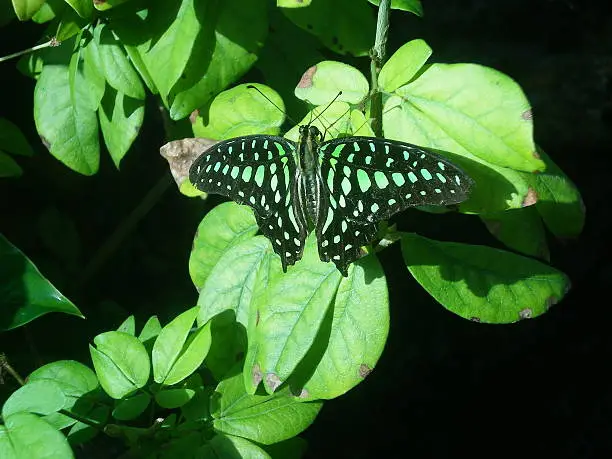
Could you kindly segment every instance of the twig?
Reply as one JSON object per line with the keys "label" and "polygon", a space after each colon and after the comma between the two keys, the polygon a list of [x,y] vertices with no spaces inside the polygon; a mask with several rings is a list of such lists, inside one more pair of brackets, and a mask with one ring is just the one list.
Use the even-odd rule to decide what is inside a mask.
{"label": "twig", "polygon": [[61,44],[57,39],[51,38],[50,40],[44,43],[35,46],[9,55],[0,57],[0,63],[11,59],[43,49],[47,47],[55,47]]}
{"label": "twig", "polygon": [[382,137],[382,96],[378,88],[378,76],[385,60],[386,48],[386,44],[388,36],[390,4],[392,0],[381,0],[378,11],[377,26],[376,30],[375,43],[370,53],[371,61],[371,88],[370,95],[371,99],[370,116],[372,119],[372,129],[377,137]]}

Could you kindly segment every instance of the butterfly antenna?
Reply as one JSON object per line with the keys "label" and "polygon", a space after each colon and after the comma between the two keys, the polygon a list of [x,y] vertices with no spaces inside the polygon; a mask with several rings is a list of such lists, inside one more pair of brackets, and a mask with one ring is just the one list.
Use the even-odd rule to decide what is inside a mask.
{"label": "butterfly antenna", "polygon": [[249,89],[253,89],[260,93],[263,97],[267,100],[290,120],[293,124],[297,124],[297,122],[291,117],[289,115],[286,111],[282,109],[267,96],[263,93],[260,89],[253,85],[247,85],[248,90]]}

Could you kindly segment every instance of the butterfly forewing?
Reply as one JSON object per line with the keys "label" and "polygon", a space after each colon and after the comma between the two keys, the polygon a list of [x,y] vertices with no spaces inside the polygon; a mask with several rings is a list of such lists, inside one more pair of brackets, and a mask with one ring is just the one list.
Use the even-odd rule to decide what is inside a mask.
{"label": "butterfly forewing", "polygon": [[320,173],[328,194],[329,205],[328,214],[317,223],[317,234],[321,259],[333,261],[344,274],[349,264],[360,256],[360,247],[370,242],[376,234],[378,221],[387,219],[394,214],[411,206],[426,205],[447,205],[461,202],[467,198],[472,181],[463,171],[436,153],[408,143],[368,137],[352,137],[331,140],[322,144],[319,149]]}
{"label": "butterfly forewing", "polygon": [[296,171],[294,155],[296,147],[293,142],[283,138],[274,136],[255,135],[235,138],[217,143],[198,157],[190,169],[190,180],[199,190],[226,196],[238,203],[247,205],[253,208],[260,230],[271,242],[275,251],[280,257],[284,269],[301,258],[307,233],[306,224],[301,217],[302,214],[294,211],[294,202],[296,183],[294,179]]}

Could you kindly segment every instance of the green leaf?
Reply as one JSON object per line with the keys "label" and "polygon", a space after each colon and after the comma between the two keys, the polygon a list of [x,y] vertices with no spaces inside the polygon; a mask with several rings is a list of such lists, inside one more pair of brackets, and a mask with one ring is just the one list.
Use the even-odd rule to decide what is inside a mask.
{"label": "green leaf", "polygon": [[251,309],[251,302],[260,281],[260,275],[267,271],[271,259],[275,257],[269,240],[263,236],[257,236],[234,245],[224,253],[213,268],[200,292],[198,303],[201,309],[198,318],[199,323],[205,323],[211,318],[227,310],[233,310],[236,315],[236,321],[247,327]]}
{"label": "green leaf", "polygon": [[87,42],[82,49],[83,63],[83,75],[85,79],[89,84],[89,89],[91,93],[90,99],[93,103],[91,107],[94,110],[98,110],[106,89],[106,82],[103,65],[97,44],[93,37],[89,37]]}
{"label": "green leaf", "polygon": [[202,421],[206,422],[210,420],[210,414],[209,407],[210,397],[213,391],[213,387],[205,387],[198,373],[194,373],[191,377],[186,380],[185,385],[188,388],[192,389],[195,393],[188,403],[181,406],[181,413],[184,417],[186,421]]}
{"label": "green leaf", "polygon": [[584,226],[585,214],[585,208],[580,193],[576,187],[563,171],[542,150],[538,149],[539,154],[547,165],[546,173],[538,174],[524,174],[525,178],[533,188],[537,197],[535,206],[549,230],[558,238],[575,238],[581,233]]}
{"label": "green leaf", "polygon": [[255,459],[271,459],[270,455],[266,453],[263,449],[246,439],[231,435],[217,434],[207,443],[198,450],[200,457],[211,457],[229,459],[240,459],[244,458]]}
{"label": "green leaf", "polygon": [[269,395],[250,395],[246,393],[241,376],[238,374],[219,383],[215,390],[216,394],[211,401],[211,412],[214,418],[214,427],[216,431],[245,438],[266,445],[285,440],[298,434],[311,424],[322,406],[322,402],[300,402],[293,397],[281,394]]}
{"label": "green leaf", "polygon": [[335,295],[333,306],[328,313],[330,317],[323,324],[316,342],[310,352],[313,357],[320,360],[312,365],[315,369],[304,385],[300,398],[305,399],[330,399],[340,396],[362,381],[371,372],[383,351],[389,328],[389,305],[387,287],[384,272],[374,254],[361,259],[353,265],[348,278],[343,278]]}
{"label": "green leaf", "polygon": [[113,398],[120,399],[142,387],[147,383],[150,371],[150,363],[148,354],[142,343],[135,337],[126,333],[115,331],[111,331],[97,335],[94,339],[97,348],[90,346],[93,363],[102,388]]}
{"label": "green leaf", "polygon": [[11,157],[0,150],[0,178],[19,177],[22,175],[23,171],[17,162],[14,161]]}
{"label": "green leaf", "polygon": [[417,39],[409,42],[400,47],[389,59],[384,65],[381,70],[378,77],[378,83],[383,90],[389,92],[393,92],[401,86],[408,83],[425,64],[432,53],[431,49],[423,39]]}
{"label": "green leaf", "polygon": [[[420,0],[391,0],[391,8],[405,11],[414,13],[418,16],[423,16],[423,9]],[[380,0],[367,0],[371,3],[378,6],[380,5]]]}
{"label": "green leaf", "polygon": [[[65,402],[62,408],[84,417],[88,417],[93,407],[93,399],[92,395],[99,387],[98,380],[94,372],[86,366],[78,362],[69,360],[63,360],[50,363],[32,372],[28,377],[28,382],[41,381],[51,381],[59,385],[65,397]],[[76,423],[76,420],[60,413],[54,413],[44,417],[45,421],[59,429],[63,429]]]}
{"label": "green leaf", "polygon": [[112,416],[116,419],[125,421],[135,419],[142,414],[149,405],[152,397],[146,393],[140,393],[130,397],[119,401],[112,412]]}
{"label": "green leaf", "polygon": [[67,7],[66,3],[62,0],[47,0],[32,18],[32,21],[36,23],[41,24],[48,22],[55,18]]}
{"label": "green leaf", "polygon": [[107,147],[115,165],[118,169],[121,161],[138,135],[144,119],[144,101],[131,98],[109,87],[104,94],[99,112],[100,127]]}
{"label": "green leaf", "polygon": [[483,215],[481,217],[486,225],[488,230],[498,239],[510,248],[528,255],[534,256],[549,261],[549,253],[543,223],[534,205],[520,209]]}
{"label": "green leaf", "polygon": [[333,2],[325,1],[317,1],[305,8],[286,8],[282,10],[289,19],[301,28],[317,36],[324,45],[333,51],[342,54],[349,54],[355,56],[366,56],[372,46],[375,34],[375,18],[370,7],[365,2],[350,0],[337,0]]}
{"label": "green leaf", "polygon": [[547,311],[549,307],[561,300],[569,288],[569,280],[564,274],[538,261],[508,252],[483,246],[434,241],[414,234],[404,233],[402,237],[402,252],[408,268],[417,281],[439,302],[446,308],[462,317],[480,322],[493,323],[508,323],[537,316]]}
{"label": "green leaf", "polygon": [[66,0],[67,3],[77,12],[80,17],[87,19],[91,18],[93,13],[93,2],[89,0]]}
{"label": "green leaf", "polygon": [[135,336],[135,319],[134,315],[130,315],[117,329],[117,331],[129,334],[130,335]]}
{"label": "green leaf", "polygon": [[276,0],[276,5],[277,7],[286,8],[299,8],[306,7],[310,5],[312,0]]}
{"label": "green leaf", "polygon": [[17,248],[0,234],[0,296],[3,300],[3,306],[0,310],[0,330],[7,330],[21,326],[40,316],[50,312],[62,312],[80,317],[84,317],[74,304],[66,298],[43,276],[32,262]]}
{"label": "green leaf", "polygon": [[112,8],[122,4],[129,0],[105,0],[98,2],[94,2],[94,6],[97,10],[101,11],[105,11]]}
{"label": "green leaf", "polygon": [[17,17],[21,21],[26,21],[32,18],[32,17],[41,7],[46,0],[12,0],[13,8]]}
{"label": "green leaf", "polygon": [[351,131],[353,135],[362,136],[376,137],[376,136],[371,127],[363,112],[355,109],[350,111],[350,117]]}
{"label": "green leaf", "polygon": [[252,211],[246,206],[241,206],[233,202],[226,202],[217,206],[206,215],[199,225],[195,236],[189,261],[189,270],[191,278],[196,288],[200,289],[223,254],[233,246],[245,240],[253,237],[258,232],[258,227]]}
{"label": "green leaf", "polygon": [[199,309],[198,307],[194,307],[179,315],[162,329],[157,338],[153,347],[152,354],[154,378],[155,382],[160,383],[164,383],[170,372],[173,366],[181,354],[190,331],[197,316]]}
{"label": "green leaf", "polygon": [[368,81],[360,71],[349,65],[334,61],[322,61],[306,70],[296,88],[295,89],[295,96],[300,99],[308,102],[313,105],[319,105],[328,104],[337,97],[336,101],[342,101],[354,104],[358,104],[367,96],[369,89]]}
{"label": "green leaf", "polygon": [[72,8],[67,7],[62,10],[55,35],[56,40],[66,47],[68,46],[65,42],[76,35],[88,25],[89,21],[83,18]]}
{"label": "green leaf", "polygon": [[267,17],[267,2],[263,0],[226,0],[215,5],[215,14],[203,13],[202,31],[194,43],[192,53],[180,78],[172,89],[170,98],[173,99],[170,109],[171,118],[175,120],[183,118],[204,105],[216,94],[236,81],[250,69],[257,59],[257,55],[263,44],[268,30]]}
{"label": "green leaf", "polygon": [[[415,131],[431,139],[431,147],[458,153],[456,146],[459,145],[473,155],[493,164],[518,170],[531,172],[544,169],[545,165],[535,153],[535,145],[533,141],[533,128],[529,103],[519,86],[507,76],[490,68],[472,64],[432,64],[411,83],[396,89],[395,94],[401,97],[401,103],[393,107],[385,107],[386,116],[383,116],[385,135],[392,138],[403,131],[402,139],[408,137]],[[402,126],[397,125],[398,112],[404,112]]]}
{"label": "green leaf", "polygon": [[193,389],[185,388],[178,388],[176,389],[167,389],[159,391],[155,395],[156,402],[163,408],[172,409],[180,407],[188,403],[196,393]]}
{"label": "green leaf", "polygon": [[4,118],[0,118],[0,148],[4,151],[15,155],[32,156],[34,152],[24,135],[16,125]]}
{"label": "green leaf", "polygon": [[[145,97],[144,88],[138,74],[130,62],[119,41],[115,37],[109,27],[100,24],[94,31],[95,40],[98,50],[100,61],[107,83],[118,92],[123,94],[133,99],[143,100]],[[126,110],[129,115],[134,109]]]}
{"label": "green leaf", "polygon": [[193,373],[203,362],[210,348],[211,342],[210,322],[200,328],[189,336],[179,356],[174,363],[171,369],[163,382],[166,385],[173,385],[184,379]]}
{"label": "green leaf", "polygon": [[[221,140],[251,134],[261,134],[278,135],[285,117],[284,112],[284,103],[276,91],[264,85],[258,84],[243,84],[220,93],[212,102],[207,114],[208,124],[204,124],[204,120],[201,115],[197,116],[192,126],[195,137],[215,139]],[[264,97],[255,89],[248,87],[253,85],[266,96]],[[268,101],[265,97],[269,98],[272,102]]]}
{"label": "green leaf", "polygon": [[85,175],[91,175],[97,172],[99,164],[99,150],[97,121],[95,111],[90,108],[91,94],[87,92],[87,86],[80,77],[71,81],[67,67],[50,65],[44,67],[37,82],[34,93],[34,114],[37,130],[51,154],[75,171]]}
{"label": "green leaf", "polygon": [[7,416],[4,420],[4,426],[0,426],[0,456],[7,459],[33,458],[40,459],[70,459],[74,457],[71,449],[64,435],[36,415],[21,412]]}
{"label": "green leaf", "polygon": [[56,382],[47,379],[29,382],[11,394],[2,407],[2,415],[6,420],[6,417],[18,412],[28,412],[46,415],[60,410],[65,405],[66,399],[60,387]]}
{"label": "green leaf", "polygon": [[141,342],[145,343],[152,339],[156,338],[159,334],[162,328],[157,316],[152,316],[145,324],[138,338]]}
{"label": "green leaf", "polygon": [[315,234],[311,234],[306,243],[302,260],[285,274],[279,269],[269,274],[267,285],[255,299],[251,308],[256,315],[250,314],[247,330],[248,336],[248,350],[244,369],[245,385],[249,393],[253,393],[262,379],[266,390],[270,393],[274,392],[290,375],[311,347],[326,316],[328,308],[332,307],[335,295],[342,278],[340,273],[333,264],[320,261],[317,250]]}
{"label": "green leaf", "polygon": [[236,315],[231,309],[218,314],[211,319],[211,346],[205,360],[205,366],[212,374],[214,378],[218,381],[222,380],[238,362],[244,358],[247,343],[246,336],[246,331],[243,325],[236,321]]}

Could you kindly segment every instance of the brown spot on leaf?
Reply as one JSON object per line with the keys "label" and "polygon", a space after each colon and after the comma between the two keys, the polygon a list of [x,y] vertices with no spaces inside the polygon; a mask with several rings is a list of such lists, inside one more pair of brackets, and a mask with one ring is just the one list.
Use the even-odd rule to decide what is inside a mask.
{"label": "brown spot on leaf", "polygon": [[533,315],[532,309],[528,308],[525,308],[519,312],[519,315],[520,319],[527,319],[532,318],[532,313]]}
{"label": "brown spot on leaf", "polygon": [[267,373],[266,376],[266,384],[272,391],[273,392],[280,386],[282,382],[278,376],[276,374],[272,373]]}
{"label": "brown spot on leaf", "polygon": [[263,377],[259,364],[257,364],[253,366],[252,371],[252,378],[253,384],[254,386],[258,386],[261,381],[262,381]]}
{"label": "brown spot on leaf", "polygon": [[482,320],[478,317],[473,316],[472,318],[471,316],[469,320],[473,322],[480,323],[481,321]]}
{"label": "brown spot on leaf", "polygon": [[524,120],[532,120],[533,118],[533,114],[531,109],[528,109],[521,114],[521,118]]}
{"label": "brown spot on leaf", "polygon": [[199,116],[199,109],[195,109],[191,114],[190,113],[189,120],[191,124],[195,124],[196,121],[198,116]]}
{"label": "brown spot on leaf", "polygon": [[312,80],[317,70],[317,66],[315,65],[306,70],[302,76],[297,86],[297,87],[302,88],[307,88],[312,87]]}
{"label": "brown spot on leaf", "polygon": [[310,395],[308,391],[304,388],[303,388],[300,393],[298,397],[304,399],[308,398]]}
{"label": "brown spot on leaf", "polygon": [[106,3],[106,0],[93,0],[94,5],[101,5]]}
{"label": "brown spot on leaf", "polygon": [[361,364],[359,368],[359,375],[361,378],[365,378],[366,377],[372,372],[372,368],[366,364]]}
{"label": "brown spot on leaf", "polygon": [[522,203],[522,207],[527,207],[533,205],[537,202],[538,198],[537,192],[533,189],[534,188],[529,187],[528,191]]}
{"label": "brown spot on leaf", "polygon": [[197,157],[217,142],[215,140],[198,138],[186,138],[184,139],[169,142],[160,148],[160,154],[168,161],[173,178],[179,187],[184,181],[188,179],[190,167]]}
{"label": "brown spot on leaf", "polygon": [[260,312],[257,308],[256,313],[256,321],[255,326],[258,326],[260,319]]}
{"label": "brown spot on leaf", "polygon": [[[538,152],[536,151],[538,150],[534,150],[532,153],[532,156],[537,159],[540,160],[541,158]],[[541,171],[534,171],[534,173],[538,173]]]}

